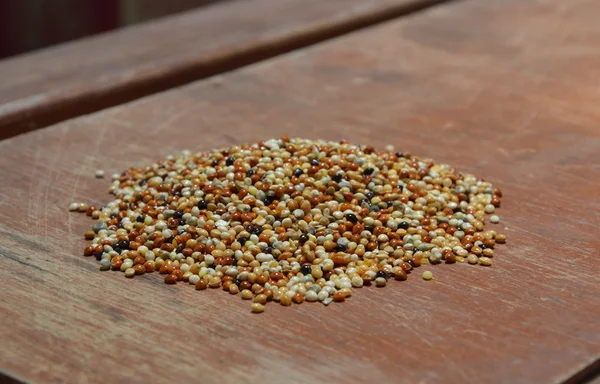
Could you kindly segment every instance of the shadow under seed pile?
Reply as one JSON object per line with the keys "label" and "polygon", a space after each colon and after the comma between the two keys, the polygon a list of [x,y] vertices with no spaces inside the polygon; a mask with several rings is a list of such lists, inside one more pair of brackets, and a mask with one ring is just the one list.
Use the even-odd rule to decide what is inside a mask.
{"label": "shadow under seed pile", "polygon": [[490,266],[495,244],[505,242],[506,236],[484,228],[485,216],[500,206],[501,192],[490,184],[472,175],[458,173],[450,166],[406,154],[335,142],[283,138],[192,155],[187,152],[144,168],[132,168],[120,175],[114,175],[110,191],[117,198],[101,209],[85,206],[86,212],[98,222],[84,236],[93,243],[84,250],[85,256],[94,256],[100,261],[101,269],[123,271],[128,278],[155,271],[165,275],[165,283],[187,282],[199,290],[219,287],[252,302],[252,312],[263,312],[265,302],[274,301],[286,306],[292,303],[343,301],[351,296],[351,289],[373,284],[381,288],[391,279],[406,280],[411,270],[425,263],[432,264],[462,262]]}

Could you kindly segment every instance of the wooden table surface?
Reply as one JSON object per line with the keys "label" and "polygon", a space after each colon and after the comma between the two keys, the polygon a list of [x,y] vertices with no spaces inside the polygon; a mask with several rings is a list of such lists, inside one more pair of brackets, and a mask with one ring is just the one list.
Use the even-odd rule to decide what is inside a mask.
{"label": "wooden table surface", "polygon": [[[12,378],[40,382],[160,382],[253,383],[257,382],[400,383],[547,383],[564,381],[600,358],[600,274],[598,230],[600,223],[600,90],[598,80],[600,31],[597,20],[600,4],[592,0],[466,0],[440,6],[241,69],[0,142],[0,256],[1,370]],[[383,289],[363,288],[344,304],[284,307],[269,303],[263,315],[251,315],[248,304],[219,290],[198,292],[188,285],[166,286],[158,275],[146,275],[129,280],[117,273],[99,272],[97,262],[81,256],[83,232],[93,224],[88,217],[67,212],[70,201],[108,202],[107,181],[92,177],[98,167],[110,173],[151,162],[185,148],[201,150],[285,135],[395,146],[399,149],[449,163],[493,182],[504,191],[500,230],[508,235],[508,244],[497,249],[491,269],[463,264],[431,266],[436,279],[427,283],[416,275]]]}
{"label": "wooden table surface", "polygon": [[0,139],[8,137],[111,106],[257,61],[281,53],[437,3],[443,0],[236,0],[221,2],[181,14],[61,45],[0,61]]}

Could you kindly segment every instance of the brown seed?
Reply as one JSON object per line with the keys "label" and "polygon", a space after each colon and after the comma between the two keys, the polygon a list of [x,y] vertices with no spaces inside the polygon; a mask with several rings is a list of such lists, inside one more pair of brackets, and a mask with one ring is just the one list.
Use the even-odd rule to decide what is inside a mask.
{"label": "brown seed", "polygon": [[502,234],[497,234],[495,238],[495,240],[497,243],[504,244],[506,241],[506,235]]}
{"label": "brown seed", "polygon": [[183,275],[184,275],[183,271],[177,269],[173,271],[172,274],[176,276],[178,281],[184,280],[183,279]]}
{"label": "brown seed", "polygon": [[[407,274],[403,268],[400,268],[400,269],[396,271],[395,276],[394,276],[396,280],[402,281],[407,280]],[[409,266],[410,268],[410,265]]]}
{"label": "brown seed", "polygon": [[257,275],[256,279],[256,283],[263,285],[269,280],[269,276],[266,274],[259,274],[261,275]]}
{"label": "brown seed", "polygon": [[195,289],[198,290],[203,290],[207,288],[208,284],[208,280],[204,279],[200,279],[195,285]]}
{"label": "brown seed", "polygon": [[144,268],[147,273],[149,272],[153,272],[154,270],[154,263],[150,261],[148,261],[143,264]]}
{"label": "brown seed", "polygon": [[111,264],[111,268],[114,270],[120,270],[121,267],[123,263],[123,260],[119,259],[121,260],[112,261]]}
{"label": "brown seed", "polygon": [[95,236],[95,232],[92,230],[90,230],[85,232],[84,237],[87,240],[93,240]]}
{"label": "brown seed", "polygon": [[172,274],[170,274],[165,277],[164,282],[167,284],[175,284],[177,281],[178,280],[176,275]]}
{"label": "brown seed", "polygon": [[241,282],[239,288],[242,290],[247,290],[251,288],[252,286],[252,285],[249,281],[245,280]]}
{"label": "brown seed", "polygon": [[341,302],[345,301],[346,297],[342,292],[336,292],[333,296],[333,300],[337,302]]}
{"label": "brown seed", "polygon": [[304,295],[299,292],[295,294],[292,299],[294,303],[301,304],[304,300]]}
{"label": "brown seed", "polygon": [[137,264],[139,265],[134,265],[133,269],[134,269],[136,275],[141,275],[145,273],[146,271],[146,270],[143,265],[141,265]]}

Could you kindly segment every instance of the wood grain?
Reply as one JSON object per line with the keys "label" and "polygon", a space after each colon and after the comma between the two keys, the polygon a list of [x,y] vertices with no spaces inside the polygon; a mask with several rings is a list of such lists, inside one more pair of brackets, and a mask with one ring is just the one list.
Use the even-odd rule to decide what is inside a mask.
{"label": "wood grain", "polygon": [[[600,357],[600,249],[597,232],[600,221],[600,113],[600,89],[596,86],[600,36],[596,18],[600,5],[593,0],[558,1],[466,0],[366,30],[237,71],[0,142],[0,283],[1,339],[0,368],[9,375],[29,381],[142,382],[198,381],[209,383],[321,383],[443,383],[450,382],[505,383],[561,382]],[[325,306],[306,304],[289,308],[271,304],[263,315],[251,316],[248,304],[221,291],[195,292],[189,285],[165,286],[158,276],[147,275],[128,280],[116,273],[99,273],[96,262],[79,255],[85,244],[80,235],[93,224],[85,217],[65,211],[71,201],[107,202],[107,181],[95,180],[92,172],[98,168],[117,173],[131,165],[143,165],[184,148],[203,149],[283,135],[336,139],[379,146],[394,144],[398,149],[446,162],[490,180],[504,191],[500,230],[508,234],[508,245],[498,248],[492,268],[459,265],[431,267],[436,279],[427,283],[414,274],[407,282],[391,284],[385,289],[361,289],[346,304]]]}
{"label": "wood grain", "polygon": [[65,44],[0,62],[0,139],[33,130],[70,118],[95,111],[235,68],[287,51],[301,47],[440,2],[445,0],[240,0],[221,2],[182,14]]}

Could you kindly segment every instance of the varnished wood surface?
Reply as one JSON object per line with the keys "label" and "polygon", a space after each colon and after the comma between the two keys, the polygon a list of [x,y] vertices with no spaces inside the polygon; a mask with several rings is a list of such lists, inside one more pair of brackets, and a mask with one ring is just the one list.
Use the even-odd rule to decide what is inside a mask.
{"label": "varnished wood surface", "polygon": [[234,68],[367,25],[400,15],[413,9],[437,3],[443,0],[238,0],[218,2],[186,13],[53,47],[0,62],[0,139],[39,128],[76,116],[82,115]]}
{"label": "varnished wood surface", "polygon": [[[600,5],[592,0],[559,1],[465,0],[366,30],[231,73],[0,142],[0,253],[1,369],[15,378],[40,382],[161,382],[252,383],[256,382],[403,383],[558,383],[600,357],[600,277],[598,229],[600,222],[600,113],[600,88],[596,87],[600,37],[596,18]],[[92,226],[89,218],[65,211],[70,201],[107,202],[106,182],[93,178],[93,170],[121,171],[131,165],[143,165],[184,148],[204,149],[284,135],[367,143],[381,147],[391,143],[401,150],[447,162],[488,179],[504,191],[501,225],[490,226],[508,234],[508,244],[497,248],[491,269],[460,264],[429,267],[436,277],[431,283],[419,279],[420,270],[403,283],[392,282],[384,289],[364,288],[344,304],[325,306],[309,303],[289,308],[270,303],[263,315],[250,315],[248,304],[221,291],[195,292],[190,285],[165,286],[157,274],[127,280],[119,273],[99,272],[95,261],[81,256],[83,231]]]}

